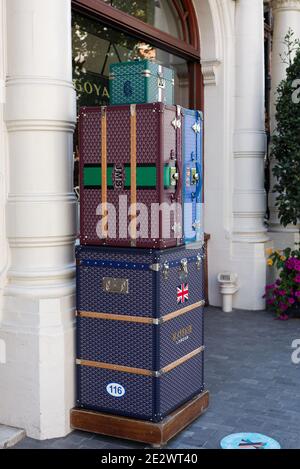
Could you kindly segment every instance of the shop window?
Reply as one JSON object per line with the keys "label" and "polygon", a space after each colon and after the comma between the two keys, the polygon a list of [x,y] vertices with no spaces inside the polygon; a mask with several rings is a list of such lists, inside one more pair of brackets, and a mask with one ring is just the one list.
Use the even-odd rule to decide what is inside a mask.
{"label": "shop window", "polygon": [[[77,95],[77,108],[84,106],[96,106],[109,104],[109,68],[111,63],[146,58],[155,61],[174,70],[175,80],[175,103],[185,107],[203,110],[203,84],[200,63],[199,36],[196,17],[191,0],[135,0],[131,1],[123,0],[72,0],[72,14],[73,80]],[[74,174],[74,186],[78,187],[78,146],[77,133],[75,133],[74,148],[75,169]]]}
{"label": "shop window", "polygon": [[177,2],[176,8],[172,0],[135,0],[131,1],[125,0],[102,0],[107,4],[128,14],[129,14],[142,21],[153,26],[158,29],[164,31],[173,36],[179,39],[184,40],[183,28],[180,19],[179,13],[184,11],[181,2]]}
{"label": "shop window", "polygon": [[72,22],[73,56],[73,80],[77,95],[78,107],[109,104],[109,68],[112,63],[147,58],[173,69],[175,73],[175,102],[185,107],[189,107],[189,71],[188,62],[184,59],[146,43],[123,32],[114,29],[81,14],[74,12]]}

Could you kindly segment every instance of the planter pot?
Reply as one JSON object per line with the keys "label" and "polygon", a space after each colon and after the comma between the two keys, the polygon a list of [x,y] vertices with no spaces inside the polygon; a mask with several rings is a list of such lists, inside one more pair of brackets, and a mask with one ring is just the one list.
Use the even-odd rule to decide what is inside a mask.
{"label": "planter pot", "polygon": [[292,318],[296,318],[300,319],[300,302],[296,303],[288,310],[289,317]]}

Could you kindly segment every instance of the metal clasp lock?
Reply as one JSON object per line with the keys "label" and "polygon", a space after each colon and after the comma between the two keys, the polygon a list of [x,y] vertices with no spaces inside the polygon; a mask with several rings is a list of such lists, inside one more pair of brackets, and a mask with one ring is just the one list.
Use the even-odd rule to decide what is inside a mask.
{"label": "metal clasp lock", "polygon": [[147,78],[151,76],[151,71],[148,69],[144,69],[143,71],[142,69],[142,73],[141,71],[142,76]]}
{"label": "metal clasp lock", "polygon": [[175,118],[172,122],[172,124],[175,130],[178,129],[182,128],[181,127],[181,121],[182,120],[178,119]]}
{"label": "metal clasp lock", "polygon": [[169,272],[170,268],[169,263],[168,261],[165,261],[163,265],[162,274],[163,274],[163,278],[166,280],[167,280],[169,276]]}
{"label": "metal clasp lock", "polygon": [[181,223],[177,222],[175,222],[173,226],[171,228],[175,236],[181,237],[182,233],[182,228]]}
{"label": "metal clasp lock", "polygon": [[182,279],[187,277],[188,273],[188,262],[186,258],[185,258],[181,260],[180,267],[180,278]]}
{"label": "metal clasp lock", "polygon": [[195,133],[200,133],[201,129],[201,127],[200,123],[196,122],[195,123],[192,127],[192,129],[193,129]]}
{"label": "metal clasp lock", "polygon": [[180,129],[181,127],[181,108],[180,106],[176,106],[176,116],[172,122],[172,124],[175,129]]}
{"label": "metal clasp lock", "polygon": [[179,174],[176,167],[171,167],[170,170],[170,182],[171,186],[176,186],[176,184],[179,179]]}
{"label": "metal clasp lock", "polygon": [[201,227],[201,222],[199,221],[195,221],[192,225],[192,229],[195,231],[199,230]]}
{"label": "metal clasp lock", "polygon": [[202,257],[200,253],[198,253],[197,256],[196,264],[197,270],[200,270],[201,268],[202,261]]}
{"label": "metal clasp lock", "polygon": [[166,80],[163,76],[163,74],[159,72],[158,75],[158,86],[159,88],[163,88],[163,90],[166,86]]}
{"label": "metal clasp lock", "polygon": [[175,116],[175,118],[172,122],[173,127],[174,127],[176,131],[176,129],[180,129],[181,127],[181,107],[177,105],[176,108],[177,119]]}
{"label": "metal clasp lock", "polygon": [[198,180],[199,182],[200,177],[198,173],[197,174],[197,170],[196,168],[192,168],[191,171],[191,183],[192,185],[197,184]]}

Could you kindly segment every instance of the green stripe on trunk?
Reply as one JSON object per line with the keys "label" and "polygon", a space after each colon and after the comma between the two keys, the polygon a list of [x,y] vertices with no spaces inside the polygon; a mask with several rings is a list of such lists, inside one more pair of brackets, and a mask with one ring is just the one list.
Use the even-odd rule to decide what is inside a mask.
{"label": "green stripe on trunk", "polygon": [[[136,172],[137,178],[136,177],[137,188],[146,188],[144,187],[156,188],[157,182],[156,170],[156,166],[137,166]],[[131,167],[125,167],[125,178],[124,187],[129,188],[130,186]]]}
{"label": "green stripe on trunk", "polygon": [[[100,165],[96,166],[97,165],[93,166],[86,166],[84,167],[83,176],[83,181],[84,187],[101,187],[102,183],[102,170]],[[113,167],[109,166],[107,168],[107,183],[108,187],[113,187],[112,180],[112,175]]]}
{"label": "green stripe on trunk", "polygon": [[[136,171],[137,175],[137,188],[141,189],[146,188],[155,189],[157,185],[157,173],[156,166],[154,165],[152,166],[138,166]],[[101,187],[102,181],[102,171],[100,165],[96,165],[92,166],[85,166],[83,172],[83,184],[85,188],[92,187]],[[107,182],[108,188],[113,188],[113,166],[109,165],[107,168]],[[129,166],[124,166],[125,177],[124,186],[126,188],[130,188],[130,180],[131,170]],[[164,177],[164,182],[170,181],[169,168],[165,166]]]}

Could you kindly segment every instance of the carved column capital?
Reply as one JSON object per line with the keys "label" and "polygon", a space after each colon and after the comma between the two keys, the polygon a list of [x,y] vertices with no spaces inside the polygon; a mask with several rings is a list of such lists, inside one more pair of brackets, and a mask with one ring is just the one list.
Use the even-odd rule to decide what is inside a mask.
{"label": "carved column capital", "polygon": [[300,0],[272,0],[271,4],[274,11],[279,10],[300,10]]}
{"label": "carved column capital", "polygon": [[201,61],[202,71],[204,79],[204,85],[216,85],[217,83],[217,69],[221,62],[219,60],[215,59],[204,59],[202,60]]}

